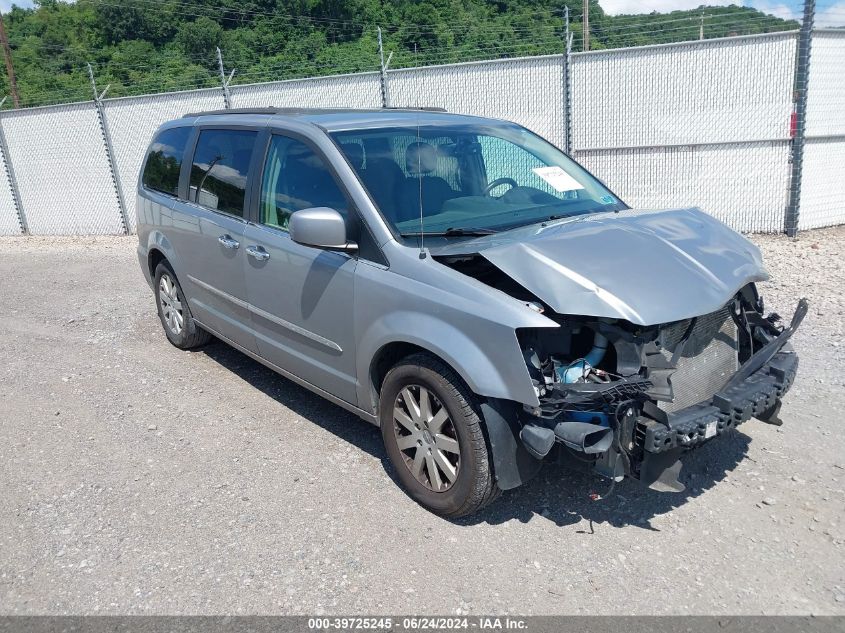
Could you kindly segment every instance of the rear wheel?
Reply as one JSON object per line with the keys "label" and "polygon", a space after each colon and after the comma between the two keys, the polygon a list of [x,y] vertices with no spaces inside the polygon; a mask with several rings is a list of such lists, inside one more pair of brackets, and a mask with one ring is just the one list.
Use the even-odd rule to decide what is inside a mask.
{"label": "rear wheel", "polygon": [[455,372],[443,362],[426,354],[415,354],[403,360],[389,371],[383,383],[380,396],[380,419],[382,435],[387,452],[402,484],[412,498],[428,509],[443,516],[454,517],[464,516],[475,512],[495,499],[499,492],[493,476],[491,460],[485,439],[475,397]]}
{"label": "rear wheel", "polygon": [[195,323],[180,285],[169,264],[163,261],[156,267],[154,279],[154,287],[158,314],[168,340],[176,347],[185,350],[202,346],[209,342],[212,336]]}

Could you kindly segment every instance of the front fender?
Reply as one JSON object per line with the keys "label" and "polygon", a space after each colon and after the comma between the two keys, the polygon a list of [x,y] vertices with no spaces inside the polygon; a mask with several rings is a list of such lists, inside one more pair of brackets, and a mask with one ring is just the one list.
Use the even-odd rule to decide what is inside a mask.
{"label": "front fender", "polygon": [[392,343],[409,343],[424,349],[441,358],[457,372],[473,392],[482,396],[520,402],[537,406],[539,403],[521,353],[515,331],[489,322],[482,337],[491,339],[492,344],[483,347],[461,329],[436,316],[417,312],[395,311],[380,316],[369,323],[358,343],[357,372],[359,383],[359,403],[369,405],[375,413],[376,405],[369,390],[372,361],[384,347]]}

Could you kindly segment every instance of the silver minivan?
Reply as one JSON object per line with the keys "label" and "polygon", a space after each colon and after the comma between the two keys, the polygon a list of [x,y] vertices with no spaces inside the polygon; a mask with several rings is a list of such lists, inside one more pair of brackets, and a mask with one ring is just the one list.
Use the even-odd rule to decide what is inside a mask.
{"label": "silver minivan", "polygon": [[596,472],[614,483],[628,476],[656,490],[681,491],[679,455],[753,418],[778,425],[781,400],[796,375],[798,360],[788,341],[808,310],[803,299],[788,324],[766,311],[754,283],[768,278],[757,247],[699,209],[635,210],[560,150],[518,124],[427,109],[333,110],[252,109],[196,113],[164,124],[153,138],[138,183],[138,257],[153,291],[164,332],[172,345],[190,350],[216,337],[283,375],[380,427],[387,453],[407,493],[428,509],[451,518],[471,513],[535,475],[544,461],[558,461]]}

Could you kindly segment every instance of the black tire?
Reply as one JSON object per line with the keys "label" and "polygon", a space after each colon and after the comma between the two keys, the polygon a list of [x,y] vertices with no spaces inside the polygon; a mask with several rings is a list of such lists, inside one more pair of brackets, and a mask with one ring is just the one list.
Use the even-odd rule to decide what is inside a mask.
{"label": "black tire", "polygon": [[[200,347],[208,343],[213,336],[198,326],[193,319],[188,303],[180,284],[168,262],[162,260],[156,268],[154,276],[154,291],[158,315],[166,335],[171,344],[180,349],[187,350]],[[182,324],[179,332],[175,332],[168,323],[164,313],[164,308],[161,295],[161,281],[165,276],[171,281],[181,307]]]}
{"label": "black tire", "polygon": [[[485,439],[482,420],[478,412],[477,399],[454,370],[438,359],[420,352],[405,358],[389,371],[383,382],[380,394],[380,424],[386,451],[406,492],[424,507],[441,516],[455,518],[475,513],[498,497],[500,491],[495,481],[490,453]],[[394,408],[400,393],[406,387],[413,389],[424,386],[447,411],[451,425],[449,432],[455,435],[460,450],[455,479],[445,490],[437,491],[419,481],[411,471],[411,457],[399,448],[398,433],[403,433],[398,422],[394,421]],[[416,446],[404,450],[417,450]]]}

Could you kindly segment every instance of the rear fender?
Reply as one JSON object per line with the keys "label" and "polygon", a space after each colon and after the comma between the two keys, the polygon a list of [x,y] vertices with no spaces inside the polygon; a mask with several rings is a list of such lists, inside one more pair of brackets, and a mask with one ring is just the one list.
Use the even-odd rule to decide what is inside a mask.
{"label": "rear fender", "polygon": [[[156,250],[162,253],[170,265],[177,278],[181,280],[183,268],[181,262],[172,245],[165,235],[160,230],[152,230],[149,234],[146,246],[147,261],[142,265],[146,266],[145,271],[149,269],[149,258],[152,251]],[[151,282],[155,271],[150,271]]]}

